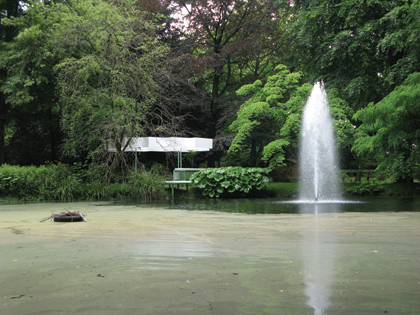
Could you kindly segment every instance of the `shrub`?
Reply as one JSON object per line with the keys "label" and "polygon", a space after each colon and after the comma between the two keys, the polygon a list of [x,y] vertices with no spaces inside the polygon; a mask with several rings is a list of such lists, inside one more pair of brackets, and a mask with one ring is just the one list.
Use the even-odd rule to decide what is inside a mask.
{"label": "shrub", "polygon": [[354,184],[347,188],[346,190],[347,194],[352,195],[378,195],[383,189],[382,185],[376,184],[378,183],[372,183],[365,182],[358,184]]}
{"label": "shrub", "polygon": [[36,177],[35,170],[36,172],[36,167],[30,167],[22,168],[5,164],[0,167],[0,190],[2,195],[6,195],[16,197],[23,197],[27,195],[33,195],[37,191],[34,181]]}
{"label": "shrub", "polygon": [[225,167],[221,168],[211,168],[200,171],[192,175],[190,178],[194,185],[201,189],[204,196],[215,197],[217,198],[223,194],[234,194],[243,193],[247,194],[254,189],[260,190],[266,184],[270,182],[268,175],[270,169],[260,168]]}
{"label": "shrub", "polygon": [[74,199],[79,182],[73,174],[68,166],[63,164],[51,165],[37,167],[33,166],[12,166],[5,164],[0,167],[0,194],[3,196],[10,196],[26,200],[30,199],[41,200],[50,200],[54,199],[65,200],[70,200]]}
{"label": "shrub", "polygon": [[159,173],[152,171],[147,173],[145,170],[141,170],[138,172],[132,172],[129,178],[130,190],[129,194],[131,198],[136,199],[141,199],[145,201],[149,201],[155,199],[162,199],[165,195],[165,191],[162,182],[163,178]]}
{"label": "shrub", "polygon": [[139,200],[148,201],[155,199],[160,199],[166,196],[162,183],[164,170],[156,166],[149,172],[142,170],[130,174],[128,183],[116,183],[108,184],[102,183],[98,180],[88,181],[92,178],[88,171],[81,170],[80,165],[73,166],[73,169],[64,164],[52,164],[38,167],[32,166],[12,166],[4,164],[0,168],[0,197],[5,198],[15,198],[18,200],[54,200],[69,201],[77,199],[114,199],[131,198]]}

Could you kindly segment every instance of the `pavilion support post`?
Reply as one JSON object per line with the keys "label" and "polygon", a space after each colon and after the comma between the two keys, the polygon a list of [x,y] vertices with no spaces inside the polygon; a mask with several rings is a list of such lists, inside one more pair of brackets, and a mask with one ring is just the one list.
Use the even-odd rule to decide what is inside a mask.
{"label": "pavilion support post", "polygon": [[138,162],[137,153],[137,148],[135,148],[135,171],[137,174],[137,166]]}
{"label": "pavilion support post", "polygon": [[182,168],[182,152],[180,149],[178,152],[178,168]]}

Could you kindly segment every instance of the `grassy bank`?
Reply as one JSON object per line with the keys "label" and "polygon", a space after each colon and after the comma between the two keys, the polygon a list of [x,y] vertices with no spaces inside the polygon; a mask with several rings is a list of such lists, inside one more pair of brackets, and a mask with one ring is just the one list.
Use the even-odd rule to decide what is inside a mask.
{"label": "grassy bank", "polygon": [[391,196],[414,197],[420,197],[420,183],[385,183],[387,182],[379,183],[368,183],[364,182],[362,183],[345,183],[343,186],[346,195],[351,196]]}
{"label": "grassy bank", "polygon": [[266,195],[267,195],[271,197],[294,197],[298,195],[298,191],[299,187],[297,182],[273,182],[269,184],[261,191]]}
{"label": "grassy bank", "polygon": [[[366,181],[361,183],[353,183],[347,182],[342,184],[344,196],[403,196],[420,197],[420,183],[389,183],[385,182],[373,183],[367,183]],[[276,182],[274,183],[270,183],[263,191],[267,195],[274,197],[297,197],[299,188],[297,182]]]}
{"label": "grassy bank", "polygon": [[104,182],[97,178],[90,179],[88,175],[88,171],[62,164],[42,166],[38,167],[32,166],[25,167],[5,165],[0,166],[0,199],[3,203],[37,201],[63,201],[86,200],[108,200],[129,199],[147,201],[166,198],[167,194],[161,183],[163,178],[159,172],[141,170],[141,171],[128,173],[122,181],[110,183]]}
{"label": "grassy bank", "polygon": [[[161,182],[166,174],[158,168],[147,171],[143,170],[129,173],[120,182],[106,183],[102,182],[87,170],[62,164],[37,167],[33,166],[25,167],[2,165],[0,169],[0,203],[7,203],[45,201],[102,200],[132,200],[147,201],[170,198],[170,190],[165,190]],[[368,181],[364,177],[361,182],[355,182],[348,178],[343,184],[343,196],[400,196],[415,197],[420,196],[420,183],[407,184],[373,180]],[[222,192],[214,183],[210,182],[224,198],[259,198],[282,197],[297,197],[299,189],[297,181],[281,182],[273,182],[266,184],[251,185],[250,181],[246,181],[240,184],[246,186],[247,190],[235,194]],[[209,198],[203,196],[202,189],[191,187],[189,191],[177,190],[175,199],[192,199]],[[236,177],[244,179],[240,175]]]}

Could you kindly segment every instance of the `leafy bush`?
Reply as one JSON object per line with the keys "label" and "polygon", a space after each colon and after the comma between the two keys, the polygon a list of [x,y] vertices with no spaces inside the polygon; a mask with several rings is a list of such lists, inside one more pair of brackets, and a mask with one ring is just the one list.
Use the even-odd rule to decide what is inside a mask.
{"label": "leafy bush", "polygon": [[380,193],[383,189],[383,187],[376,183],[372,183],[365,182],[358,184],[354,184],[347,188],[346,192],[351,195],[376,195]]}
{"label": "leafy bush", "polygon": [[165,191],[162,183],[162,179],[161,175],[152,171],[151,172],[147,172],[143,170],[139,172],[133,172],[130,176],[129,180],[130,188],[130,197],[134,199],[141,199],[145,201],[149,201],[155,199],[161,199],[165,195]]}
{"label": "leafy bush", "polygon": [[68,166],[63,164],[51,165],[37,167],[33,166],[27,166],[23,167],[4,164],[0,168],[0,195],[5,196],[10,196],[26,200],[72,200],[78,187],[79,182],[73,174]]}
{"label": "leafy bush", "polygon": [[248,193],[253,189],[260,190],[266,184],[270,182],[268,175],[271,169],[258,168],[226,167],[220,168],[212,168],[203,170],[193,174],[190,178],[194,185],[201,189],[204,196],[215,197],[217,198],[223,194],[244,193]]}
{"label": "leafy bush", "polygon": [[[20,197],[24,196],[28,194],[33,194],[36,188],[33,184],[34,173],[37,167],[29,167],[25,169],[5,164],[0,167],[0,193],[3,195],[7,195],[16,197]],[[29,180],[30,177],[33,180]]]}
{"label": "leafy bush", "polygon": [[116,183],[108,184],[102,183],[98,180],[88,181],[92,178],[89,170],[82,170],[79,164],[72,168],[64,164],[52,164],[38,167],[32,166],[11,166],[5,164],[0,167],[0,197],[5,198],[15,198],[18,200],[42,201],[43,200],[57,200],[66,201],[78,199],[115,199],[130,198],[148,201],[154,199],[159,199],[165,197],[165,193],[162,183],[162,170],[155,166],[150,172],[143,170],[131,174],[127,183]]}

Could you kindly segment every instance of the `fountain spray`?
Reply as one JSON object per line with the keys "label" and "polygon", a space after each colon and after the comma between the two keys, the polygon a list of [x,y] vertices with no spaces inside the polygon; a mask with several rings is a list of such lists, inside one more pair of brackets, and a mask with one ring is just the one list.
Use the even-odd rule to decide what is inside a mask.
{"label": "fountain spray", "polygon": [[336,148],[336,143],[332,127],[332,122],[325,90],[322,82],[316,82],[303,111],[302,126],[302,131],[300,143],[299,168],[300,170],[300,200],[313,201],[330,201],[339,199],[340,192],[338,171],[339,169]]}

